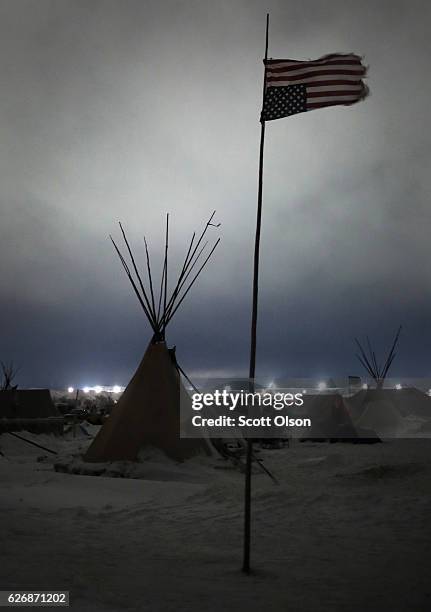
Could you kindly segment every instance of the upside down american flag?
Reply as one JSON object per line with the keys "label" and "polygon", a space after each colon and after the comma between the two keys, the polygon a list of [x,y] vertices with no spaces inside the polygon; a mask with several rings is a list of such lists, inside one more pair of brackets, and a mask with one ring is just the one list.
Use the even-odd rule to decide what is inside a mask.
{"label": "upside down american flag", "polygon": [[362,79],[366,76],[367,69],[362,63],[360,56],[353,54],[330,54],[316,60],[302,61],[283,59],[270,59],[265,61],[265,90],[261,121],[268,121],[324,107],[336,105],[351,105],[365,98],[368,94],[368,89]]}

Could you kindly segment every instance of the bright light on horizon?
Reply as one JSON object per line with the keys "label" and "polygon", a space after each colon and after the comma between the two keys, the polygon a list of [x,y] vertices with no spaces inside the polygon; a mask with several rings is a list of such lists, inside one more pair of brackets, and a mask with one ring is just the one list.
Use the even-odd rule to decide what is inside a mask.
{"label": "bright light on horizon", "polygon": [[[87,385],[81,388],[83,392],[87,394],[91,392],[98,394],[105,393],[103,392],[118,394],[124,391],[125,387],[119,385],[107,386],[98,385],[92,386]],[[74,389],[70,388],[69,389]]]}
{"label": "bright light on horizon", "polygon": [[74,392],[74,388],[72,387],[68,387],[68,393],[72,393]]}
{"label": "bright light on horizon", "polygon": [[402,389],[402,385],[399,383],[395,385],[395,387],[397,390],[401,390]]}
{"label": "bright light on horizon", "polygon": [[327,387],[326,383],[324,382],[319,382],[317,387],[318,389],[318,390],[322,391],[326,389]]}

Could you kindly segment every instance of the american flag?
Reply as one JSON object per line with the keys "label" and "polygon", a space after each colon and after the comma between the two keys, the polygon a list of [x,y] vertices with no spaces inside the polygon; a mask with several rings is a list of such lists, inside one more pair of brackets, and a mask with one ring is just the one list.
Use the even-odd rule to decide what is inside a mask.
{"label": "american flag", "polygon": [[339,105],[350,105],[366,97],[368,93],[368,89],[362,79],[366,76],[367,68],[362,64],[360,56],[353,54],[330,54],[313,61],[301,61],[285,59],[271,59],[265,61],[265,92],[261,120],[268,121],[328,106]]}

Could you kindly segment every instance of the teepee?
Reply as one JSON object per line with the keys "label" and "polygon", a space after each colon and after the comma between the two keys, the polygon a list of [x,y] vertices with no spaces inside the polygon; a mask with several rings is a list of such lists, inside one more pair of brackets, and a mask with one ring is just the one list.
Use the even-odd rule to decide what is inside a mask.
{"label": "teepee", "polygon": [[[211,442],[204,438],[180,438],[180,402],[192,402],[182,382],[175,356],[175,349],[168,349],[166,343],[166,328],[212,255],[220,240],[219,238],[206,254],[208,243],[204,241],[209,227],[219,227],[212,222],[215,210],[198,238],[193,234],[182,267],[172,291],[168,292],[168,264],[169,218],[167,215],[164,257],[159,290],[155,290],[147,243],[144,237],[146,257],[146,277],[138,270],[132,250],[122,225],[120,227],[128,256],[129,264],[113,239],[111,240],[152,330],[153,335],[142,360],[119,401],[88,449],[84,457],[85,461],[100,462],[122,460],[135,461],[138,457],[140,450],[146,447],[157,448],[174,460],[181,461],[199,454],[212,455]],[[184,412],[191,415],[191,409]]]}
{"label": "teepee", "polygon": [[395,401],[395,395],[400,391],[392,389],[368,389],[360,391],[346,401],[356,427],[372,429],[382,438],[390,438],[399,437],[402,433],[404,429],[404,420]]}
{"label": "teepee", "polygon": [[360,352],[357,357],[375,383],[375,388],[367,388],[359,391],[347,399],[349,410],[356,427],[372,428],[381,438],[390,438],[402,436],[406,427],[399,403],[404,404],[417,403],[416,395],[403,390],[384,388],[385,380],[396,355],[395,350],[397,346],[402,327],[400,326],[395,335],[391,346],[384,363],[379,362],[367,336],[367,351],[356,338],[355,340]]}
{"label": "teepee", "polygon": [[399,338],[401,332],[402,326],[399,326],[384,364],[379,363],[373,348],[368,337],[366,337],[368,353],[363,347],[357,338],[354,339],[359,349],[359,354],[356,355],[359,360],[376,384],[376,389],[382,389],[384,384],[385,379],[396,355],[395,351]]}

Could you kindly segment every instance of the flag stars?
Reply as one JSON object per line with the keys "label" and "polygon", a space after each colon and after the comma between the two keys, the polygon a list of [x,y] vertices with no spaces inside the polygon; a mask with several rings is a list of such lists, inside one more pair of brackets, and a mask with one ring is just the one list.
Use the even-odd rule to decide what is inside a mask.
{"label": "flag stars", "polygon": [[262,115],[262,120],[271,120],[284,117],[306,111],[306,87],[303,83],[298,85],[276,87],[269,87],[266,92]]}

